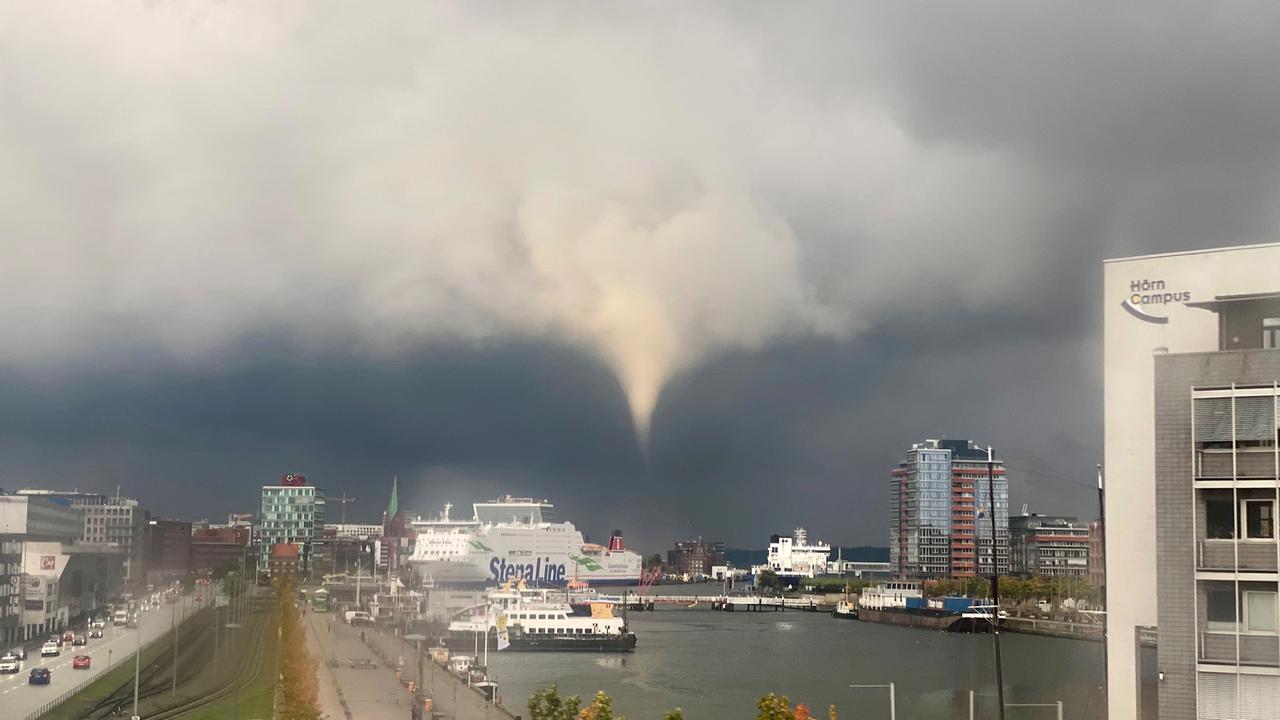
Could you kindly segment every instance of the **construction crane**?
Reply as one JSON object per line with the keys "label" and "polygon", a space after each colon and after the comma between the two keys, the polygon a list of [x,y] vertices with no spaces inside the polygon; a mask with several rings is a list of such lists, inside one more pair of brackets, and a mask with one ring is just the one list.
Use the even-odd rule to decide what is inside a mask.
{"label": "construction crane", "polygon": [[340,497],[334,498],[330,498],[330,502],[337,502],[341,503],[341,509],[340,513],[341,517],[340,523],[344,525],[346,524],[346,504],[355,502],[357,498],[347,497],[344,492]]}

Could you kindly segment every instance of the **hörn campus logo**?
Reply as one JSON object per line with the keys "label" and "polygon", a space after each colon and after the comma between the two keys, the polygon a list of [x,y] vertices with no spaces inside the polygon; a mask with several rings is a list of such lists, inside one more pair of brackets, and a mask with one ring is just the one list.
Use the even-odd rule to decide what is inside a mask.
{"label": "h\u00f6rn campus logo", "polygon": [[1167,290],[1165,281],[1144,279],[1131,281],[1130,285],[1131,295],[1121,303],[1122,307],[1133,316],[1146,322],[1157,324],[1168,324],[1168,316],[1154,314],[1149,310],[1153,306],[1166,305],[1170,303],[1183,302],[1189,302],[1191,298],[1190,293],[1186,291],[1172,292]]}

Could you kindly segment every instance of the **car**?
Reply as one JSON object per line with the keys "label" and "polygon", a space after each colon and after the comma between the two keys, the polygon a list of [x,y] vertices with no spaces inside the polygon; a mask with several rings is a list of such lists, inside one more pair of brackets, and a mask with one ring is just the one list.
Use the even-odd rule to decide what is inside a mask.
{"label": "car", "polygon": [[87,639],[85,635],[81,634],[76,634],[73,639],[73,646],[82,646],[87,645]]}
{"label": "car", "polygon": [[47,642],[56,644],[61,648],[63,644],[62,634],[51,635]]}
{"label": "car", "polygon": [[73,643],[76,636],[74,632],[70,630],[68,630],[63,633],[62,638],[62,643]]}
{"label": "car", "polygon": [[27,652],[24,646],[19,646],[12,649],[6,654],[15,656],[21,660],[27,660]]}
{"label": "car", "polygon": [[38,667],[31,670],[29,676],[29,684],[34,685],[47,685],[51,683],[51,672],[48,668]]}
{"label": "car", "polygon": [[89,631],[88,637],[94,639],[99,639],[104,637],[104,630],[100,627],[95,627]]}
{"label": "car", "polygon": [[72,669],[90,669],[91,660],[91,656],[87,655],[78,655],[73,658]]}
{"label": "car", "polygon": [[61,649],[57,644],[51,641],[44,644],[41,649],[41,657],[55,657],[60,655]]}
{"label": "car", "polygon": [[0,657],[0,673],[9,674],[17,673],[21,671],[21,660],[15,655],[9,654]]}
{"label": "car", "polygon": [[105,628],[106,624],[106,619],[102,617],[98,617],[93,620],[91,624],[91,629],[98,629]]}

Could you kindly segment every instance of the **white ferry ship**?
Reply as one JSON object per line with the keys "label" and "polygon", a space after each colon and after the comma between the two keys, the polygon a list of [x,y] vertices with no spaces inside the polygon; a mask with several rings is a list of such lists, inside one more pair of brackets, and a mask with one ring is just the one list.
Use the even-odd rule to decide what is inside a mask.
{"label": "white ferry ship", "polygon": [[533,587],[562,586],[575,581],[594,585],[636,585],[641,575],[642,558],[639,554],[625,549],[620,532],[615,531],[607,547],[585,542],[581,532],[570,522],[555,522],[553,505],[546,501],[508,496],[494,501],[473,504],[473,519],[455,521],[448,516],[452,505],[447,505],[436,520],[416,520],[411,523],[417,534],[411,561],[424,581],[447,586],[487,586],[521,579]]}
{"label": "white ferry ship", "polygon": [[803,579],[810,579],[827,573],[831,546],[820,541],[810,544],[807,531],[801,527],[797,527],[791,537],[772,535],[766,564],[752,567],[752,572],[757,578],[762,571],[770,570],[788,586],[795,586]]}

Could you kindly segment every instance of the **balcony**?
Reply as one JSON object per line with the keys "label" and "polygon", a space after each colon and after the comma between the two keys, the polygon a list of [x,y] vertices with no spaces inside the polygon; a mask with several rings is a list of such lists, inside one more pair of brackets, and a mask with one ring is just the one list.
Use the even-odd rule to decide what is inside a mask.
{"label": "balcony", "polygon": [[[1196,452],[1196,477],[1202,479],[1229,479],[1233,477],[1259,479],[1272,479],[1276,478],[1275,455],[1270,448],[1249,448],[1234,453],[1230,450],[1200,450]],[[1236,461],[1233,467],[1233,453]]]}
{"label": "balcony", "polygon": [[[1232,572],[1236,571],[1277,572],[1277,548],[1274,542],[1266,541],[1200,540],[1197,544],[1198,553],[1197,566],[1198,570]],[[1238,549],[1238,567],[1236,555]]]}
{"label": "balcony", "polygon": [[1211,632],[1200,632],[1198,659],[1204,662],[1222,663],[1234,665],[1237,661],[1237,637],[1239,640],[1239,661],[1241,665],[1273,667],[1280,667],[1280,643],[1276,635],[1257,635]]}

